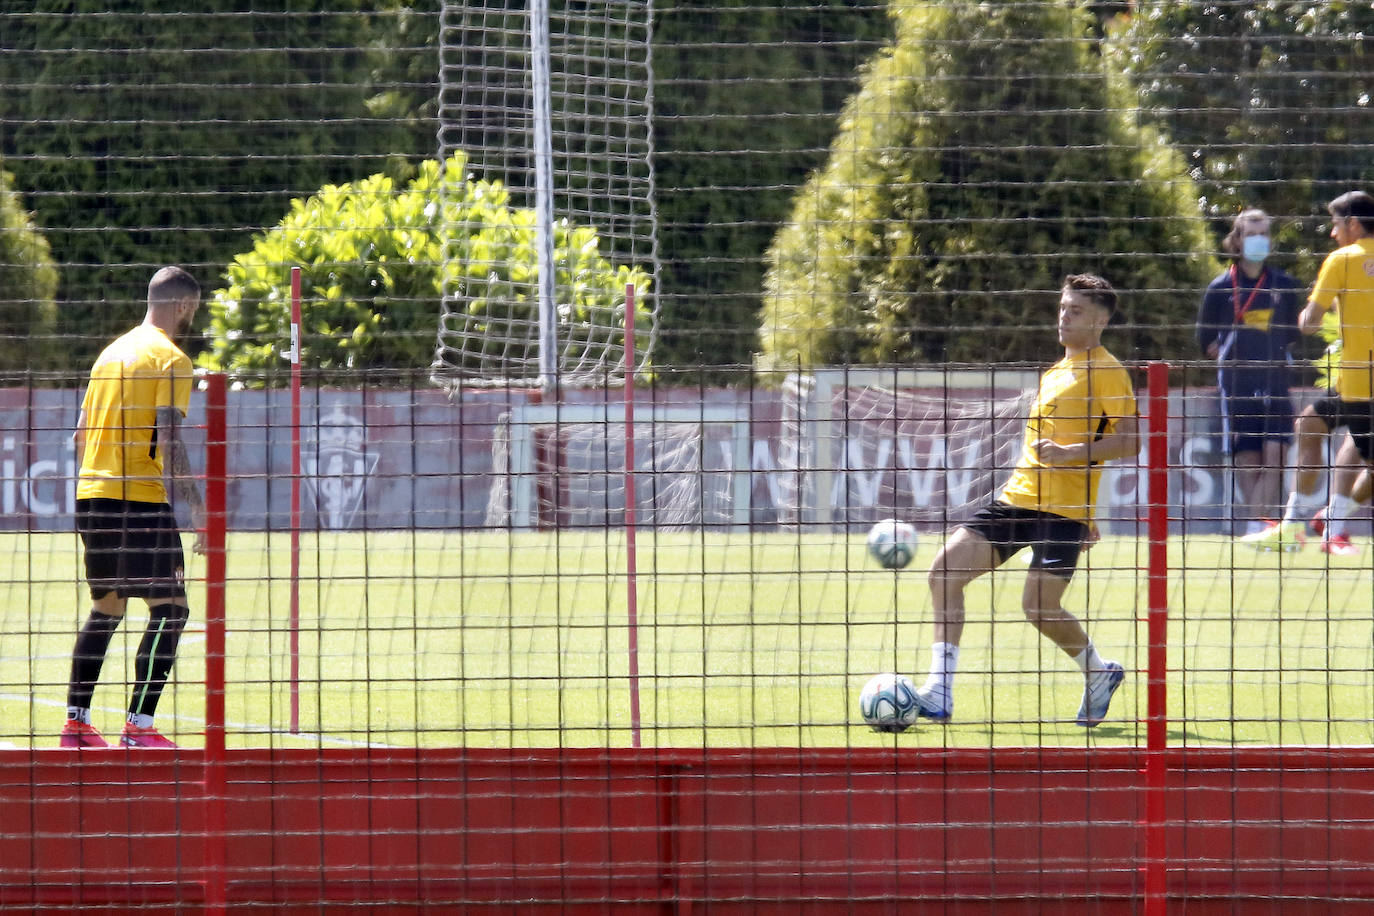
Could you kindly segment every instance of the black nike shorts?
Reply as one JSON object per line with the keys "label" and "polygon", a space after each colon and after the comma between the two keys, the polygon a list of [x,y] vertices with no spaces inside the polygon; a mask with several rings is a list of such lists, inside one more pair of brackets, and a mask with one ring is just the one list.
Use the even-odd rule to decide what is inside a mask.
{"label": "black nike shorts", "polygon": [[1089,532],[1085,522],[1050,513],[1016,507],[995,500],[963,525],[992,543],[1001,564],[1028,545],[1033,549],[1029,569],[1041,570],[1064,579],[1071,579],[1074,574],[1083,543]]}
{"label": "black nike shorts", "polygon": [[76,500],[76,524],[85,549],[85,571],[92,598],[99,599],[114,591],[119,597],[160,598],[180,598],[185,596],[184,575],[185,562],[180,533],[168,504],[97,498]]}
{"label": "black nike shorts", "polygon": [[1333,391],[1313,402],[1314,413],[1332,430],[1345,426],[1349,431],[1364,462],[1374,462],[1374,401],[1346,401]]}

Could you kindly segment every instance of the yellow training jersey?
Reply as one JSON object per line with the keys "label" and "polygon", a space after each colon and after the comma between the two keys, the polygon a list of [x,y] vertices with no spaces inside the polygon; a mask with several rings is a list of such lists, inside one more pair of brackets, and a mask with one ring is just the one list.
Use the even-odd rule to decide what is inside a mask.
{"label": "yellow training jersey", "polygon": [[1341,398],[1350,401],[1366,401],[1374,399],[1374,276],[1374,238],[1367,237],[1331,252],[1323,262],[1311,295],[1310,300],[1329,310],[1334,307],[1340,325],[1341,355],[1335,388]]}
{"label": "yellow training jersey", "polygon": [[143,323],[107,346],[94,363],[82,407],[85,414],[85,444],[76,495],[78,499],[107,498],[156,503],[169,501],[164,484],[163,449],[157,441],[157,408],[172,405],[186,416],[192,384],[192,361],[158,327]]}
{"label": "yellow training jersey", "polygon": [[1030,408],[1022,453],[1017,466],[997,498],[1010,505],[1085,521],[1092,517],[1101,468],[1087,465],[1051,467],[1041,464],[1031,444],[1043,437],[1068,446],[1096,440],[1113,431],[1121,418],[1136,416],[1136,405],[1130,376],[1122,365],[1101,345],[1087,352],[1065,357],[1042,375],[1036,400]]}

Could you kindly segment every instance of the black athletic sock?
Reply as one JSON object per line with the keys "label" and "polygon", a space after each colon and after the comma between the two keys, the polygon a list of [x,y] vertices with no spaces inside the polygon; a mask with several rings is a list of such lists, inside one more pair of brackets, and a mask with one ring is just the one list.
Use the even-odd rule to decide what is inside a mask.
{"label": "black athletic sock", "polygon": [[175,661],[179,639],[189,615],[189,610],[179,605],[168,603],[150,607],[148,625],[139,647],[135,663],[135,682],[128,712],[132,715],[154,715],[164,686]]}
{"label": "black athletic sock", "polygon": [[77,635],[73,653],[67,701],[68,707],[90,709],[94,689],[99,677],[110,642],[123,617],[105,615],[93,610]]}

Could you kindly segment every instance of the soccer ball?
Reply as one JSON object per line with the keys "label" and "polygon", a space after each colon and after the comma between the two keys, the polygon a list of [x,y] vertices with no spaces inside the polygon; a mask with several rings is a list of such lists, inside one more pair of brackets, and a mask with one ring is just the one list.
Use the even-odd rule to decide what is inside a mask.
{"label": "soccer ball", "polygon": [[915,555],[917,536],[914,525],[890,518],[879,521],[872,526],[867,537],[867,550],[884,567],[890,569],[900,569],[908,565]]}
{"label": "soccer ball", "polygon": [[866,723],[876,731],[887,733],[901,733],[917,721],[919,706],[915,685],[911,679],[902,674],[884,673],[871,677],[861,690],[859,701],[860,712]]}

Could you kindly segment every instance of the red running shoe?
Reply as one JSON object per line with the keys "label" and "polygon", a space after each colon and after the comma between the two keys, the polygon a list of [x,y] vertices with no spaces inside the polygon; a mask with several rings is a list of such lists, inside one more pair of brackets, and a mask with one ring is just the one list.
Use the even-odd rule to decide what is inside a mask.
{"label": "red running shoe", "polygon": [[1339,534],[1328,538],[1324,538],[1320,546],[1321,551],[1333,556],[1344,557],[1357,557],[1361,553],[1360,548],[1353,544],[1348,536],[1344,534]]}
{"label": "red running shoe", "polygon": [[1312,516],[1308,522],[1308,529],[1311,534],[1318,537],[1322,536],[1325,532],[1326,508],[1322,507]]}
{"label": "red running shoe", "polygon": [[68,720],[65,724],[60,735],[59,746],[63,748],[106,748],[110,746],[100,733],[91,725],[73,720]]}
{"label": "red running shoe", "polygon": [[160,734],[155,727],[142,728],[126,723],[120,741],[120,746],[128,748],[176,748],[175,743]]}

